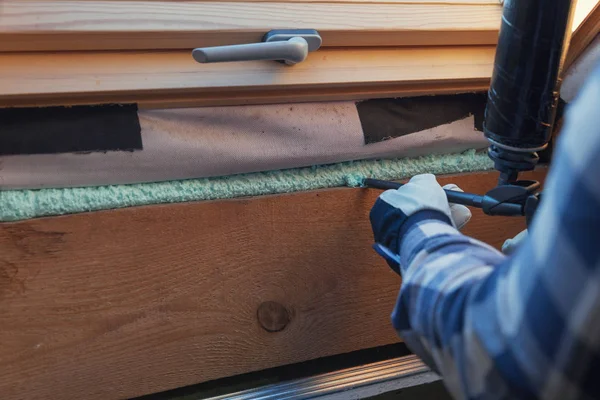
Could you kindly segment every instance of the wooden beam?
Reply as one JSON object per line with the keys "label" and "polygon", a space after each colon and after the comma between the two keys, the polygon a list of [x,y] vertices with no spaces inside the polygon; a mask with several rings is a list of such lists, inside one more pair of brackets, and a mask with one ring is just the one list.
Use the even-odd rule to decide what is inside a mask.
{"label": "wooden beam", "polygon": [[[274,62],[248,62],[217,64],[196,64],[188,51],[171,51],[27,53],[0,53],[0,107],[16,107],[136,102],[143,108],[157,108],[191,106],[210,106],[296,102],[352,100],[483,91],[488,88],[493,68],[495,46],[444,46],[416,48],[326,48],[310,55],[303,63],[290,67]],[[581,34],[578,30],[566,60],[573,59],[582,46]],[[600,15],[600,6],[587,18],[592,21]],[[593,24],[585,22],[580,29],[591,29]]]}
{"label": "wooden beam", "polygon": [[[126,398],[261,369],[397,342],[389,317],[401,281],[371,249],[372,235],[367,215],[379,191],[363,189],[336,189],[243,199],[142,207],[0,224],[0,398]],[[524,228],[523,218],[486,217],[476,210],[466,232],[497,247]],[[482,193],[496,184],[496,173],[476,173],[439,179],[441,183],[455,182],[467,191]],[[523,176],[542,180],[546,172],[542,170]]]}
{"label": "wooden beam", "polygon": [[[288,91],[272,91],[208,92],[200,94],[179,95],[167,96],[160,98],[137,96],[128,97],[128,102],[137,102],[141,109],[211,106],[220,106],[293,103],[333,101],[347,101],[364,100],[380,98],[392,98],[418,96],[483,92],[489,88],[489,79],[473,82],[433,84],[429,83],[407,84],[401,83],[379,84],[372,84],[344,87],[333,87],[326,90],[300,88]],[[70,104],[90,104],[89,100],[69,100]],[[50,100],[51,104],[61,104]]]}
{"label": "wooden beam", "polygon": [[291,67],[274,62],[253,62],[214,64],[196,64],[188,51],[154,52],[42,53],[0,54],[0,107],[134,102],[147,103],[158,106],[180,105],[185,102],[197,105],[276,103],[291,101],[338,100],[354,97],[392,97],[419,93],[432,94],[486,89],[493,68],[494,46],[476,47],[382,48],[374,49],[325,49],[310,55],[306,61]]}
{"label": "wooden beam", "polygon": [[[329,3],[333,4],[356,3],[366,3],[377,4],[381,3],[404,4],[425,4],[429,3],[438,4],[461,5],[471,5],[475,4],[480,5],[497,5],[502,4],[501,0],[204,0],[205,3],[211,2],[220,3],[226,2],[245,3]],[[146,2],[153,1],[166,2],[164,1],[191,2],[197,2],[198,0],[132,0],[134,1],[144,1]],[[98,0],[75,0],[78,1],[85,1],[94,2]],[[104,0],[107,1],[125,1],[123,0]],[[579,0],[582,1],[594,1],[592,0]],[[127,1],[133,1],[131,0],[124,0]]]}
{"label": "wooden beam", "polygon": [[106,1],[9,0],[3,2],[0,11],[0,51],[117,50],[156,49],[189,49],[197,47],[259,42],[265,33],[275,28],[303,28],[318,29],[323,39],[323,45],[329,47],[349,46],[448,45],[491,45],[496,44],[502,8],[499,4],[462,4],[448,3],[394,2],[374,4],[370,2],[339,2],[313,3],[286,1],[280,2],[141,1]]}
{"label": "wooden beam", "polygon": [[[270,29],[292,27],[305,27],[319,30],[327,47],[356,46],[492,45],[496,44],[502,9],[499,0],[246,0],[165,1],[97,0],[63,1],[59,0],[7,0],[0,11],[0,51],[20,51],[174,49],[256,42]],[[597,2],[596,0],[578,0],[574,19],[574,29],[578,27]]]}

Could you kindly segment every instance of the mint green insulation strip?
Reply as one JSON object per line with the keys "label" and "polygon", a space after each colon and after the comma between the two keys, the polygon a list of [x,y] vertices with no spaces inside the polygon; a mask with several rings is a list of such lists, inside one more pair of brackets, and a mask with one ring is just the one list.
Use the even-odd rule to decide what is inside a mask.
{"label": "mint green insulation strip", "polygon": [[426,156],[412,159],[370,160],[359,161],[320,166],[235,175],[222,177],[150,183],[80,188],[74,188],[0,191],[0,221],[14,221],[32,218],[153,204],[230,198],[302,191],[343,186],[359,187],[365,176],[380,179],[400,179],[423,173],[445,174],[485,170],[492,168],[492,164],[486,154],[471,150],[461,154]]}

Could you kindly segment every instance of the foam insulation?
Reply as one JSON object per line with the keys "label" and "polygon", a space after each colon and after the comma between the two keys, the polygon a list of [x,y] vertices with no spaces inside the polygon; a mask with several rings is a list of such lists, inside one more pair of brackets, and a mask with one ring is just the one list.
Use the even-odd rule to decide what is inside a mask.
{"label": "foam insulation", "polygon": [[84,154],[67,153],[61,154],[15,155],[0,157],[0,189],[90,186],[163,181],[210,177],[307,166],[373,158],[393,158],[458,152],[473,148],[483,148],[488,145],[482,133],[475,130],[473,116],[378,143],[366,144],[356,105],[351,102],[195,108],[189,109],[147,110],[139,112],[143,150],[130,152],[122,151],[96,152]]}
{"label": "foam insulation", "polygon": [[433,155],[408,159],[368,160],[313,167],[244,174],[222,177],[127,185],[99,186],[100,187],[0,191],[0,221],[14,221],[38,217],[59,215],[153,204],[231,198],[300,191],[341,186],[359,186],[365,177],[381,179],[400,179],[422,173],[444,174],[477,171],[491,169],[492,163],[486,154],[472,150],[461,154],[447,155]]}

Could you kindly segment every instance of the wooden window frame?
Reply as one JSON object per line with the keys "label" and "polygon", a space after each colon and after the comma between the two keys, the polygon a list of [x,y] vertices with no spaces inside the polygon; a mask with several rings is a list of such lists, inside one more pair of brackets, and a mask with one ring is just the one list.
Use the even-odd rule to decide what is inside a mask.
{"label": "wooden window frame", "polygon": [[318,0],[248,1],[184,1],[122,0],[4,0],[0,29],[0,51],[65,51],[189,49],[199,47],[259,42],[264,34],[272,29],[316,29],[323,38],[323,47],[405,46],[444,45],[492,45],[496,43],[502,9],[499,0],[331,0],[322,3]]}
{"label": "wooden window frame", "polygon": [[[165,107],[227,105],[340,100],[481,91],[486,90],[492,73],[501,6],[496,0],[328,0],[299,0],[274,2],[267,0],[226,1],[76,0],[10,0],[3,3],[0,33],[0,107],[138,102],[141,107]],[[191,47],[255,42],[270,28],[317,28],[323,37],[323,47],[293,68],[274,62],[243,62],[219,64],[196,64],[190,54]],[[573,35],[573,46],[567,57],[568,66],[598,32],[598,6],[586,17],[595,0],[583,0],[576,12],[575,24],[582,22]]]}

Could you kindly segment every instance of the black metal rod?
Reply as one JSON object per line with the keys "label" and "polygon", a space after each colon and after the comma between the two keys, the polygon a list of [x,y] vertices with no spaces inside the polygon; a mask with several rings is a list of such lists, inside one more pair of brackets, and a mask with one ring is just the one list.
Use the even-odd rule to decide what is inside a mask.
{"label": "black metal rod", "polygon": [[[451,203],[481,208],[483,197],[479,195],[444,189],[448,200]],[[382,190],[395,189],[400,188],[403,184],[391,181],[379,180],[378,179],[366,178],[363,182],[363,186]]]}
{"label": "black metal rod", "polygon": [[394,190],[399,188],[404,184],[398,182],[382,180],[374,179],[370,178],[366,178],[363,182],[363,186],[371,188],[379,189],[384,190],[394,189]]}

